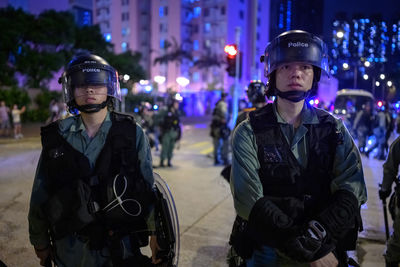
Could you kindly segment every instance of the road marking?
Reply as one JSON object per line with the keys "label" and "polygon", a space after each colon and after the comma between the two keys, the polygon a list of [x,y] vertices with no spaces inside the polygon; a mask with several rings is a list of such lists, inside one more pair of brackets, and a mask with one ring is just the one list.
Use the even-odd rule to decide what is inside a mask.
{"label": "road marking", "polygon": [[200,154],[205,155],[209,154],[209,153],[213,152],[213,147],[209,147],[209,148],[201,150],[200,153]]}
{"label": "road marking", "polygon": [[189,145],[188,148],[199,148],[209,144],[211,143],[209,141],[205,141],[203,142],[199,142]]}

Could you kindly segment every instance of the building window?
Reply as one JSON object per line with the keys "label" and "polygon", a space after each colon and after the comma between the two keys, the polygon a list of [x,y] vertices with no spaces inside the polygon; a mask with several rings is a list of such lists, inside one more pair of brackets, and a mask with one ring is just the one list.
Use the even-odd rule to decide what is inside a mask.
{"label": "building window", "polygon": [[260,24],[260,18],[257,18],[257,26],[260,26],[261,22]]}
{"label": "building window", "polygon": [[129,48],[129,44],[126,42],[122,42],[121,45],[122,52],[126,52]]}
{"label": "building window", "polygon": [[129,0],[121,0],[121,4],[122,6],[127,5],[129,5]]}
{"label": "building window", "polygon": [[201,7],[194,7],[193,14],[194,17],[199,17],[201,14]]}
{"label": "building window", "polygon": [[159,26],[160,32],[167,32],[168,30],[167,24],[163,23],[160,23],[160,28]]}
{"label": "building window", "polygon": [[159,9],[159,17],[163,17],[168,15],[168,7],[166,6],[160,6]]}
{"label": "building window", "polygon": [[209,40],[205,40],[204,44],[205,48],[209,48],[211,45],[211,41]]}
{"label": "building window", "polygon": [[101,9],[97,9],[96,11],[96,15],[99,16],[101,15]]}
{"label": "building window", "polygon": [[122,28],[121,32],[123,37],[128,36],[129,36],[130,32],[130,28],[128,27],[126,28]]}
{"label": "building window", "polygon": [[124,21],[129,21],[129,12],[125,12],[121,14],[121,20]]}
{"label": "building window", "polygon": [[209,15],[209,8],[205,8],[204,11],[203,15],[204,13],[204,17],[208,17]]}
{"label": "building window", "polygon": [[221,15],[225,15],[226,11],[225,6],[222,6],[221,9]]}
{"label": "building window", "polygon": [[199,29],[199,25],[198,24],[194,24],[192,30],[193,28],[193,33],[198,33]]}
{"label": "building window", "polygon": [[198,40],[194,40],[193,43],[193,50],[197,50],[195,51],[199,50],[199,41]]}
{"label": "building window", "polygon": [[204,26],[204,32],[206,33],[210,32],[211,28],[211,24],[209,23],[205,23]]}
{"label": "building window", "polygon": [[103,35],[106,41],[109,42],[112,40],[112,37],[110,33],[104,33]]}
{"label": "building window", "polygon": [[240,10],[239,13],[239,18],[242,19],[244,18],[244,14],[243,10]]}
{"label": "building window", "polygon": [[193,81],[196,82],[200,80],[200,73],[198,72],[194,72],[193,75]]}

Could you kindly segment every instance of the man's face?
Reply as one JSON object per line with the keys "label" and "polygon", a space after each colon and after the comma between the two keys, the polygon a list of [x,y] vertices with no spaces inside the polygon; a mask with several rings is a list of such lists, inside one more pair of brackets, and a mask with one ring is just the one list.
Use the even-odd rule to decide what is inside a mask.
{"label": "man's face", "polygon": [[312,65],[306,63],[298,62],[292,62],[290,63],[286,63],[282,64],[277,68],[276,73],[276,86],[280,91],[284,92],[296,90],[297,91],[308,91],[312,86],[313,78],[314,74]]}
{"label": "man's face", "polygon": [[107,100],[107,87],[104,85],[86,85],[82,86],[79,86],[75,88],[74,93],[74,97],[76,102],[79,106],[83,105],[94,104],[100,104],[105,101]]}

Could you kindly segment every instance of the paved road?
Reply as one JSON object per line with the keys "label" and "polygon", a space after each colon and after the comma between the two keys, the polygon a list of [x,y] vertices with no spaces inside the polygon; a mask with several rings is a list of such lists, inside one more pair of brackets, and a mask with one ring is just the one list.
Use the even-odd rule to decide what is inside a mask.
{"label": "paved road", "polygon": [[[212,151],[211,140],[208,136],[207,122],[199,120],[186,125],[180,146],[173,161],[174,167],[170,168],[159,168],[155,169],[168,183],[175,197],[180,220],[181,234],[181,254],[179,266],[226,266],[225,257],[228,247],[227,241],[230,233],[234,215],[233,204],[228,184],[220,176],[221,167],[212,166],[213,160],[208,156]],[[30,192],[36,166],[40,153],[40,141],[38,135],[38,125],[26,125],[24,129],[26,138],[20,141],[9,139],[0,139],[0,258],[9,266],[39,266],[28,240],[27,227],[27,215]],[[363,267],[371,267],[384,266],[382,256],[384,249],[384,230],[381,204],[377,196],[377,185],[380,181],[382,170],[382,162],[371,159],[363,158],[363,162],[366,180],[368,185],[369,199],[367,205],[363,206],[362,213],[365,230],[362,234],[356,254]],[[159,161],[158,152],[153,152],[153,160],[156,165]]]}

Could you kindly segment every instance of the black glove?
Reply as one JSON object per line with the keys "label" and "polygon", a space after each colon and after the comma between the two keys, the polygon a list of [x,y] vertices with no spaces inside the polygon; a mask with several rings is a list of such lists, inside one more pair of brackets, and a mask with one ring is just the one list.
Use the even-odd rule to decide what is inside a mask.
{"label": "black glove", "polygon": [[263,197],[256,202],[251,211],[249,217],[248,225],[248,229],[249,233],[256,242],[269,246],[277,248],[281,246],[288,238],[293,236],[293,234],[298,232],[298,229],[294,226],[292,218],[285,213],[276,205],[270,200],[266,197]]}
{"label": "black glove", "polygon": [[300,262],[310,262],[316,260],[316,256],[319,252],[325,240],[326,232],[322,225],[316,221],[310,221],[305,229],[302,230],[300,234],[293,237],[286,242],[281,250],[284,253],[291,258]]}
{"label": "black glove", "polygon": [[383,201],[390,196],[391,192],[391,189],[387,190],[384,190],[380,189],[378,193],[379,193],[379,198]]}

